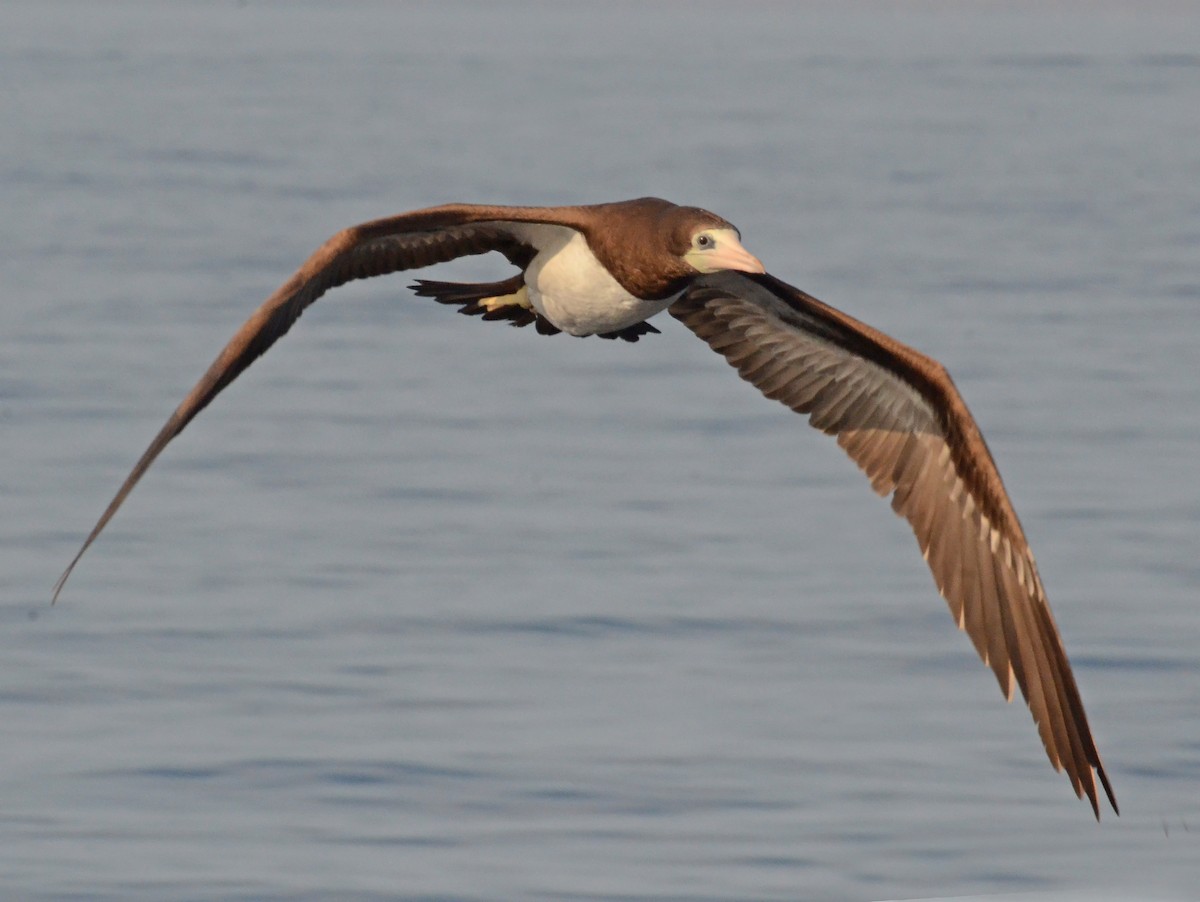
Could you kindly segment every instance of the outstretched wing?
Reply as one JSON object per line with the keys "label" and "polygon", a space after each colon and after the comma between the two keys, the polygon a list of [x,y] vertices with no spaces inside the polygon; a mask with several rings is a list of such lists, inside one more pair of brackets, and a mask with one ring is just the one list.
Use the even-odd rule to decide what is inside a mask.
{"label": "outstretched wing", "polygon": [[1097,775],[1115,812],[1118,807],[1092,736],[1076,684],[1030,550],[982,435],[945,369],[935,361],[769,275],[724,272],[696,280],[669,311],[739,370],[740,375],[770,397],[808,416],[812,425],[833,436],[865,473],[878,494],[891,495],[893,509],[909,521],[936,582],[960,629],[964,629],[1011,701],[1014,681],[1027,701],[1054,769],[1065,769],[1079,798],[1086,794],[1098,819]]}
{"label": "outstretched wing", "polygon": [[523,270],[537,250],[527,243],[530,230],[512,228],[515,223],[537,222],[570,226],[574,208],[515,207],[451,204],[360,224],[337,233],[307,259],[301,267],[250,316],[174,412],[140,458],[54,587],[55,600],[79,559],[104,528],[157,456],[221,391],[290,329],[305,309],[326,292],[349,281],[425,267],[464,256],[498,251]]}

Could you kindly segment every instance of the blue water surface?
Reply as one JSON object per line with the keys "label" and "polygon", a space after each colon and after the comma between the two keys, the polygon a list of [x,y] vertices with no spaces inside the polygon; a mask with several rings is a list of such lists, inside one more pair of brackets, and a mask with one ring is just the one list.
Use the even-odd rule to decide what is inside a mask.
{"label": "blue water surface", "polygon": [[[1200,16],[1192,4],[407,3],[10,1],[0,13],[0,641],[0,885],[6,898],[38,900],[841,900],[1020,893],[1200,898]],[[944,361],[982,424],[1035,551],[1123,812],[1098,824],[1048,765],[1024,705],[1007,706],[937,596],[911,535],[831,441],[750,387],[676,322],[636,345],[555,337],[469,319],[409,295],[403,275],[345,287],[323,300],[165,453],[50,608],[49,588],[141,450],[236,327],[329,233],[358,221],[449,200],[556,205],[647,195],[705,206],[731,219],[772,272]],[[448,278],[500,278],[508,265],[489,256],[443,267]]]}

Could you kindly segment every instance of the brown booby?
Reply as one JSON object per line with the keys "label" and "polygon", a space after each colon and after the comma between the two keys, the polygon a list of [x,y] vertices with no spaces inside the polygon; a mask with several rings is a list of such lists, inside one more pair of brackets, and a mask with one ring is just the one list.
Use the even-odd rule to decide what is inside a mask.
{"label": "brown booby", "polygon": [[1099,819],[1097,776],[1115,812],[1118,806],[1090,730],[1082,702],[1028,543],[984,439],[948,374],[938,362],[775,278],[741,244],[737,228],[710,212],[653,198],[568,208],[449,204],[360,224],[335,234],[251,315],[167,421],[120,488],[53,589],[56,599],[71,571],[157,456],[216,395],[290,329],[305,309],[327,291],[352,280],[425,267],[464,256],[498,251],[521,271],[509,279],[483,285],[417,281],[416,294],[459,307],[461,313],[535,326],[539,332],[635,340],[656,330],[646,320],[665,309],[705,341],[768,397],[786,404],[836,440],[912,528],[941,595],[1010,700],[1019,686],[1054,769],[1065,769],[1078,798],[1086,795]]}

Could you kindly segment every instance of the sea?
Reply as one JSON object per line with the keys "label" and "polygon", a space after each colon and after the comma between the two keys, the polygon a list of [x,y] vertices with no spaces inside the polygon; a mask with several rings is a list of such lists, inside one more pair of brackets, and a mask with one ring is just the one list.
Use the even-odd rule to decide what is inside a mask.
{"label": "sea", "polygon": [[[536,2],[316,2],[312,0],[2,0],[0,13],[0,898],[44,902],[175,900],[384,902],[868,900],[1003,896],[1021,899],[1200,899],[1200,6],[1190,2]],[[357,222],[448,201],[555,205],[646,196],[706,207],[729,219],[772,273],[944,362],[984,431],[1035,553],[1122,813],[1096,819],[1048,762],[1021,697],[1008,706],[938,595],[910,532],[830,439],[755,390],[669,315],[638,344],[554,336],[464,317],[409,292],[407,273],[351,284],[326,296],[167,449],[51,604],[51,587],[146,444],[240,323],[329,236]],[[431,269],[434,279],[496,280],[513,272],[495,253]]]}

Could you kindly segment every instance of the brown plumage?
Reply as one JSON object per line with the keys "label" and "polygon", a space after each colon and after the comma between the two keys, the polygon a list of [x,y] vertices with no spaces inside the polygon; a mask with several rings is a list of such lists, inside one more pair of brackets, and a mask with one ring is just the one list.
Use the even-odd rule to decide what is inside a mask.
{"label": "brown plumage", "polygon": [[772,277],[723,273],[704,278],[670,306],[670,312],[723,356],[767,396],[807,415],[814,426],[831,435],[865,473],[878,494],[891,495],[893,509],[909,521],[938,586],[960,628],[966,631],[982,659],[992,668],[1006,697],[1011,700],[1015,683],[1027,701],[1052,765],[1066,771],[1078,796],[1088,798],[1098,819],[1097,775],[1115,812],[1117,803],[1093,739],[1076,684],[1029,547],[985,441],[947,372],[938,362]]}
{"label": "brown plumage", "polygon": [[1053,767],[1065,770],[1077,795],[1086,797],[1099,818],[1098,780],[1115,812],[1117,807],[1028,544],[983,437],[945,370],[939,363],[763,272],[761,264],[741,248],[734,226],[707,211],[644,198],[613,204],[552,208],[451,204],[366,223],[337,233],[310,257],[241,327],[147,448],[55,586],[55,599],[72,570],[157,456],[214,397],[290,328],[309,304],[343,282],[441,263],[462,256],[498,251],[522,271],[507,280],[476,285],[418,280],[415,292],[487,319],[501,319],[551,335],[560,331],[632,340],[657,330],[644,320],[666,308],[766,395],[789,406],[836,440],[912,527],[939,590],[1009,699],[1017,686],[1027,701]]}

